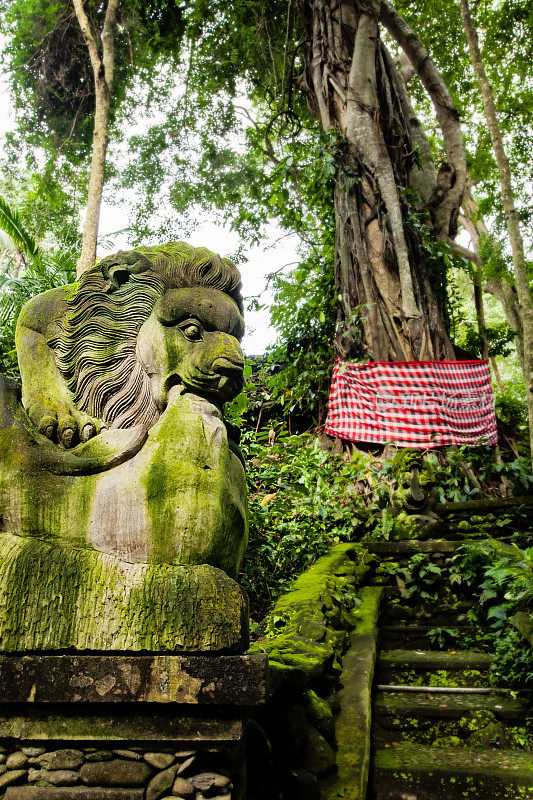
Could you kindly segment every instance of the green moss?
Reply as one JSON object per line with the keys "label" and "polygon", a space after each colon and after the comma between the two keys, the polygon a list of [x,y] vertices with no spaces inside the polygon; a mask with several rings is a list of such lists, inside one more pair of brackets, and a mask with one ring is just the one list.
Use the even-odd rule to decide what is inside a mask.
{"label": "green moss", "polygon": [[307,718],[312,725],[330,742],[334,736],[335,728],[335,723],[332,711],[327,702],[316,694],[317,693],[310,689],[304,694],[304,706]]}
{"label": "green moss", "polygon": [[316,561],[311,568],[297,578],[288,593],[279,598],[265,623],[266,636],[252,645],[249,652],[268,652],[271,671],[270,682],[271,691],[275,691],[283,682],[293,684],[299,681],[303,689],[323,673],[327,667],[340,670],[338,658],[345,644],[344,632],[353,628],[360,616],[356,609],[360,602],[355,595],[355,586],[361,573],[362,550],[359,546],[351,544],[340,544],[333,547],[330,552]]}
{"label": "green moss", "polygon": [[220,567],[232,576],[236,575],[246,546],[248,526],[245,476],[242,464],[229,448],[225,426],[217,415],[200,415],[191,397],[187,395],[176,400],[167,409],[160,423],[151,429],[147,445],[150,456],[140,473],[149,522],[150,563],[191,564],[209,563]]}
{"label": "green moss", "polygon": [[2,534],[0,538],[0,651],[76,649],[106,650],[238,650],[246,646],[248,605],[238,586],[221,571],[206,565],[186,568],[161,565],[128,564],[98,552]]}

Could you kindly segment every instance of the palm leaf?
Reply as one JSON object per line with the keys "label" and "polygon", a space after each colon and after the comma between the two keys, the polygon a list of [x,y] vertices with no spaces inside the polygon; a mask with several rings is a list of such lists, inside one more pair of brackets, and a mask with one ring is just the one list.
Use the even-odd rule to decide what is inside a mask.
{"label": "palm leaf", "polygon": [[22,222],[19,214],[15,209],[11,208],[5,199],[0,196],[0,228],[8,234],[16,246],[21,250],[23,254],[33,259],[38,259],[40,256],[39,248],[35,240],[25,228]]}

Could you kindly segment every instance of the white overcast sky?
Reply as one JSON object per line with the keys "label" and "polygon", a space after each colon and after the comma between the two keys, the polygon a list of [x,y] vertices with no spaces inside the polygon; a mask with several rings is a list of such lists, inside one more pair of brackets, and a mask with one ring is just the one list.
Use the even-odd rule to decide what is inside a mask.
{"label": "white overcast sky", "polygon": [[[269,238],[263,245],[246,250],[247,261],[239,265],[241,270],[245,299],[260,295],[259,302],[268,305],[272,295],[266,287],[266,275],[296,260],[296,237],[282,237],[282,232],[273,225],[269,231]],[[241,242],[239,236],[228,227],[214,224],[206,217],[196,229],[193,236],[184,240],[193,245],[206,247],[222,255],[229,255],[237,250]],[[243,344],[246,354],[251,355],[261,354],[276,339],[276,332],[270,325],[268,308],[259,311],[246,313],[246,332]],[[127,228],[130,223],[126,202],[122,208],[105,203],[105,193],[101,215],[100,230],[101,236]],[[13,114],[10,102],[7,78],[5,74],[0,73],[0,147],[3,134],[13,126]],[[130,245],[126,233],[115,237],[116,249],[125,249]]]}

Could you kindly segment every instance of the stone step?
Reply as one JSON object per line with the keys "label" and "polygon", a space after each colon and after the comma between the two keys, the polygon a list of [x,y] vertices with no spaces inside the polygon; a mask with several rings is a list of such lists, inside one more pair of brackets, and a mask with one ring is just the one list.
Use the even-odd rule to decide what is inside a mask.
{"label": "stone step", "polygon": [[423,686],[440,688],[441,687],[482,688],[490,692],[489,671],[493,660],[491,654],[472,651],[447,651],[394,649],[382,651],[376,669],[376,684],[399,685],[411,684],[413,688]]}
{"label": "stone step", "polygon": [[443,628],[447,630],[445,643],[449,642],[448,646],[452,646],[466,636],[468,637],[470,646],[479,641],[481,637],[479,628],[472,625],[444,624],[433,621],[429,624],[409,624],[405,622],[396,624],[389,624],[381,625],[379,630],[382,647],[386,649],[395,649],[399,647],[406,649],[427,649],[436,643],[429,637],[429,633],[437,628]]}
{"label": "stone step", "polygon": [[473,650],[450,650],[446,651],[426,650],[412,650],[396,649],[381,652],[378,660],[379,668],[390,669],[408,669],[417,671],[438,670],[458,671],[467,670],[477,670],[488,671],[493,661],[493,656],[489,653],[480,652]]}
{"label": "stone step", "polygon": [[375,752],[373,786],[374,796],[380,800],[405,800],[409,798],[420,800],[530,800],[533,796],[533,756],[528,752],[523,751],[468,748],[445,748],[426,746],[409,742],[399,742]]}
{"label": "stone step", "polygon": [[[412,555],[420,552],[425,553],[432,553],[453,554],[464,542],[460,540],[431,539],[427,540],[415,539],[417,540],[385,541],[379,541],[370,543],[367,548],[369,552],[381,555]],[[470,541],[473,537],[468,537]]]}
{"label": "stone step", "polygon": [[456,607],[445,604],[435,604],[426,602],[425,606],[394,603],[385,605],[380,618],[381,627],[384,628],[395,625],[399,622],[404,622],[414,626],[423,626],[457,628],[472,624],[467,615],[471,606],[466,603],[458,603]]}
{"label": "stone step", "polygon": [[492,713],[478,711],[472,714],[453,718],[442,719],[415,717],[385,717],[381,719],[373,718],[373,743],[375,749],[386,748],[397,742],[405,742],[418,743],[423,746],[430,746],[460,748],[469,747],[521,750],[528,746],[529,738],[524,722],[497,719]]}
{"label": "stone step", "polygon": [[436,505],[434,511],[440,517],[446,517],[456,514],[464,515],[467,517],[478,515],[483,515],[492,513],[497,515],[499,511],[510,509],[526,508],[533,505],[533,494],[512,497],[506,498],[488,498],[470,501],[452,502],[448,502]]}
{"label": "stone step", "polygon": [[403,717],[416,718],[451,719],[471,715],[476,712],[482,711],[491,713],[498,719],[502,719],[514,722],[523,722],[533,718],[533,712],[525,707],[520,701],[512,699],[505,695],[493,694],[488,695],[455,693],[451,694],[407,692],[378,692],[374,704],[374,713],[376,718],[384,720],[388,716],[398,720]]}

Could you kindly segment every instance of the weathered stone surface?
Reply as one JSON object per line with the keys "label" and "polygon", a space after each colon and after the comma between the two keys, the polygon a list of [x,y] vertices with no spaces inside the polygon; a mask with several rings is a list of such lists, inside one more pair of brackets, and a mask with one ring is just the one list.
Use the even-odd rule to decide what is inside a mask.
{"label": "weathered stone surface", "polygon": [[31,758],[37,757],[45,752],[45,748],[37,747],[21,747],[21,751],[27,756]]}
{"label": "weathered stone surface", "polygon": [[326,774],[335,768],[336,761],[334,752],[331,747],[321,734],[312,726],[309,725],[307,733],[307,737],[304,748],[302,763],[305,769],[318,776]]}
{"label": "weathered stone surface", "polygon": [[172,786],[172,795],[184,798],[188,798],[195,794],[195,789],[191,781],[180,776],[177,776]]}
{"label": "weathered stone surface", "polygon": [[179,765],[175,765],[155,775],[151,780],[146,790],[146,800],[157,800],[172,787],[177,771]]}
{"label": "weathered stone surface", "polygon": [[192,755],[180,764],[177,771],[177,774],[180,775],[188,770],[195,763],[196,759],[196,755]]}
{"label": "weathered stone surface", "polygon": [[122,759],[112,759],[114,760],[98,763],[85,763],[80,770],[80,779],[84,783],[95,786],[141,786],[146,782],[151,773],[150,767],[145,762],[138,762]]}
{"label": "weathered stone surface", "polygon": [[336,736],[338,747],[336,758],[338,770],[326,783],[322,782],[324,800],[336,800],[340,795],[350,800],[364,800],[367,796],[367,786],[371,748],[372,700],[372,687],[377,650],[379,610],[384,590],[380,587],[365,587],[360,592],[361,604],[357,614],[357,624],[351,636],[351,647],[344,657],[341,679],[342,687],[339,692],[340,712],[336,719]]}
{"label": "weathered stone surface", "polygon": [[113,749],[113,754],[119,757],[134,760],[142,760],[143,757],[141,753],[132,750],[126,749]]}
{"label": "weathered stone surface", "polygon": [[27,740],[56,740],[107,742],[109,746],[133,740],[151,742],[153,748],[178,741],[194,744],[209,742],[236,742],[242,740],[243,730],[242,720],[229,718],[197,717],[183,714],[169,715],[154,714],[153,710],[146,713],[116,707],[100,712],[90,709],[62,708],[61,713],[45,708],[31,708],[25,713],[19,709],[7,712],[5,706],[0,711],[0,732],[3,737]]}
{"label": "weathered stone surface", "polygon": [[[109,291],[108,266],[96,265],[75,284],[55,289],[31,300],[20,314],[17,329],[17,345],[23,385],[23,400],[31,418],[11,427],[17,453],[28,451],[24,473],[29,484],[18,486],[23,497],[31,497],[35,508],[35,531],[40,535],[59,535],[79,537],[122,558],[128,548],[135,560],[146,561],[146,554],[157,562],[158,546],[171,556],[167,563],[208,563],[236,573],[243,548],[246,525],[244,472],[234,473],[240,461],[228,445],[226,432],[210,419],[223,404],[241,391],[244,362],[239,340],[244,331],[238,272],[228,260],[181,243],[170,243],[161,248],[141,248],[125,257],[143,258],[142,272],[128,275],[125,293]],[[76,494],[93,500],[94,492],[83,491],[83,477],[104,470],[117,471],[100,493],[115,511],[115,520],[99,512],[98,495],[89,514],[87,504],[75,503]],[[162,442],[151,432],[169,422],[164,410],[173,407],[172,396],[188,407],[191,396],[204,408],[192,417],[170,422]],[[58,501],[58,490],[44,498],[32,485],[33,471],[41,474],[47,470],[59,477],[76,475],[79,480],[58,482],[64,496]],[[150,432],[147,442],[122,442],[122,448],[113,448],[113,438],[132,426]],[[68,431],[58,430],[64,449],[53,447],[46,437],[56,439],[57,419],[70,417]],[[168,479],[152,494],[150,483],[154,467],[163,467]],[[12,502],[6,513],[6,528],[17,522],[17,493],[11,485]],[[127,276],[130,266],[119,263],[124,254],[119,254],[112,268]],[[77,531],[70,524],[74,507],[86,512],[77,518]],[[157,515],[165,522],[165,541],[160,541]],[[194,339],[182,321],[194,316]],[[48,511],[51,496],[55,514],[39,514],[39,504]],[[104,421],[109,429],[92,438]],[[76,444],[88,431],[89,441]],[[9,449],[5,461],[9,481]],[[213,557],[205,558],[207,548]]]}
{"label": "weathered stone surface", "polygon": [[[0,533],[0,651],[73,649],[84,650],[136,650],[241,651],[247,647],[248,608],[246,599],[237,584],[219,569],[207,565],[183,567],[179,566],[133,564],[119,561],[114,557],[86,549],[77,549],[57,543],[51,544],[35,539]],[[104,682],[100,689],[104,694],[110,687],[110,682]]]}
{"label": "weathered stone surface", "polygon": [[175,760],[175,758],[173,754],[158,752],[148,752],[144,754],[144,758],[147,763],[153,767],[157,769],[165,769],[172,765]]}
{"label": "weathered stone surface", "polygon": [[17,703],[25,702],[44,703],[70,702],[103,703],[115,702],[160,703],[168,702],[252,706],[264,702],[266,691],[267,658],[264,654],[220,656],[215,659],[209,656],[149,655],[142,654],[131,656],[103,654],[94,655],[75,654],[63,655],[0,655],[0,702]]}
{"label": "weathered stone surface", "polygon": [[68,770],[77,769],[84,761],[84,755],[80,750],[70,749],[62,749],[55,751],[45,753],[32,760],[32,763],[38,763],[43,769],[56,770]]}
{"label": "weathered stone surface", "polygon": [[30,768],[28,775],[28,779],[30,783],[42,781],[54,786],[71,786],[77,783],[79,778],[76,771],[64,769],[55,769],[51,770]]}
{"label": "weathered stone surface", "polygon": [[81,787],[73,787],[68,789],[62,788],[61,789],[44,787],[13,787],[9,788],[5,796],[5,800],[143,800],[143,790],[137,789],[129,789],[117,788],[109,789]]}
{"label": "weathered stone surface", "polygon": [[0,374],[0,652],[66,650],[243,652],[248,646],[247,601],[235,582],[248,539],[247,483],[241,455],[221,412],[224,404],[242,390],[244,359],[239,343],[244,331],[239,275],[235,265],[209,252],[179,242],[106,258],[83,275],[77,283],[46,292],[27,303],[17,322],[17,345],[23,390]]}
{"label": "weathered stone surface", "polygon": [[11,754],[7,757],[6,764],[7,769],[20,769],[26,766],[28,762],[28,758],[23,752],[18,751]]}
{"label": "weathered stone surface", "polygon": [[85,755],[85,760],[88,762],[106,761],[111,760],[114,756],[114,754],[119,754],[118,751],[102,750],[96,750],[92,752],[87,752]]}
{"label": "weathered stone surface", "polygon": [[25,776],[27,774],[27,770],[22,769],[4,772],[4,774],[0,776],[0,789],[3,789],[13,783],[15,783]]}
{"label": "weathered stone surface", "polygon": [[195,775],[189,779],[195,789],[205,795],[216,793],[221,793],[215,791],[226,788],[230,784],[230,779],[226,776],[210,772],[206,772]]}
{"label": "weathered stone surface", "polygon": [[335,722],[332,711],[325,699],[319,697],[313,690],[308,690],[305,694],[305,710],[307,718],[330,743],[334,739],[335,731]]}
{"label": "weathered stone surface", "polygon": [[339,601],[335,598],[353,590],[353,584],[364,575],[369,568],[360,564],[361,552],[358,546],[351,543],[344,543],[334,546],[327,554],[316,561],[311,568],[297,578],[288,592],[279,598],[267,620],[283,620],[275,629],[271,638],[252,643],[249,652],[253,653],[265,650],[269,657],[268,693],[274,694],[280,686],[286,688],[290,682],[299,690],[305,688],[322,675],[326,669],[339,669],[334,657],[338,647],[337,637],[352,628],[355,621],[348,601]]}

